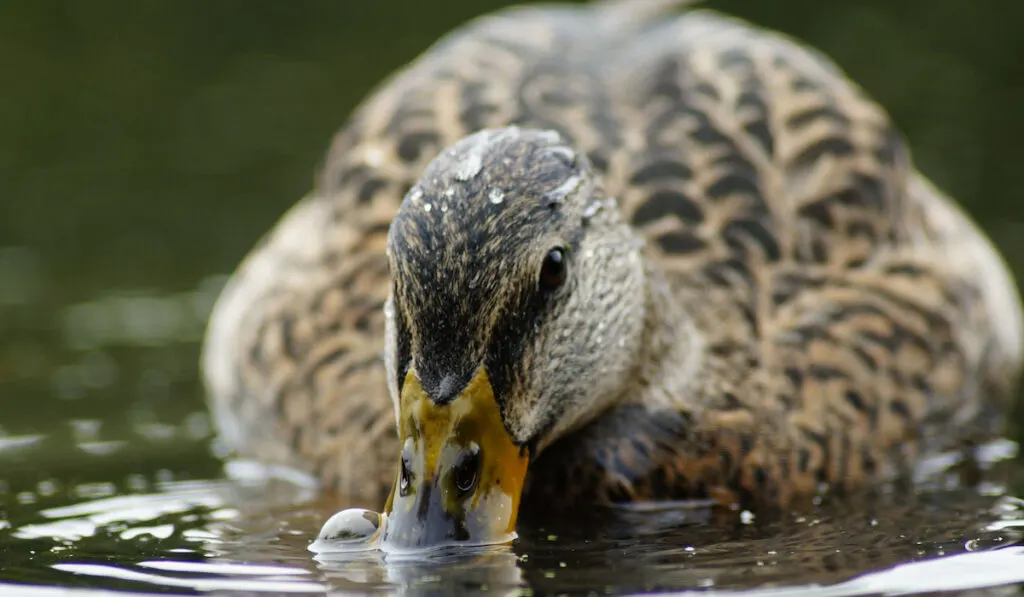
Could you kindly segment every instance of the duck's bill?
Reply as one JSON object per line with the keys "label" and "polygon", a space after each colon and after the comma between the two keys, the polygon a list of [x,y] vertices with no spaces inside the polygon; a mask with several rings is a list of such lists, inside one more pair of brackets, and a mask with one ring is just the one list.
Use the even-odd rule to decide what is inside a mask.
{"label": "duck's bill", "polygon": [[526,449],[517,447],[506,431],[485,369],[481,367],[469,384],[457,398],[445,405],[436,405],[425,393],[414,371],[408,373],[400,396],[399,432],[403,447],[398,475],[385,510],[388,515],[383,541],[387,546],[403,548],[427,547],[452,543],[491,544],[508,542],[514,538],[520,497],[529,459]]}

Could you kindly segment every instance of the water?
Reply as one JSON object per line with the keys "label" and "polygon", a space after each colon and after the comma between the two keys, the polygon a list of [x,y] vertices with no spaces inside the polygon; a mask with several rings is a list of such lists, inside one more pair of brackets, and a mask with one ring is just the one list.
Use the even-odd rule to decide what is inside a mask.
{"label": "water", "polygon": [[[116,292],[59,308],[51,326],[40,304],[11,300],[0,309],[5,330],[4,403],[0,456],[0,594],[27,587],[44,596],[47,588],[113,589],[148,594],[240,593],[251,594],[519,594],[621,595],[658,591],[716,591],[760,595],[782,588],[810,595],[899,594],[1000,585],[1000,590],[1024,580],[1024,505],[1008,496],[1024,494],[1011,442],[994,443],[983,455],[992,465],[980,487],[965,490],[950,482],[956,459],[936,459],[921,471],[924,490],[913,500],[899,495],[865,504],[822,504],[812,512],[767,522],[741,511],[719,520],[701,509],[678,507],[652,512],[621,511],[593,520],[527,525],[512,546],[402,557],[369,552],[316,556],[307,549],[328,517],[344,506],[367,506],[319,496],[306,478],[288,471],[267,471],[252,463],[219,461],[197,379],[197,341],[211,303],[224,279],[215,275],[180,293]],[[0,288],[32,280],[39,293],[51,292],[30,249],[5,252]]]}
{"label": "water", "polygon": [[335,505],[304,486],[275,479],[251,464],[232,463],[230,477],[185,480],[164,469],[147,479],[133,474],[114,486],[41,484],[36,490],[3,494],[6,527],[0,528],[0,593],[15,585],[101,587],[139,593],[192,594],[196,592],[337,594],[396,593],[405,595],[514,594],[618,595],[652,591],[695,590],[762,595],[785,588],[809,595],[860,595],[914,593],[945,588],[975,588],[1024,581],[1024,526],[1024,501],[995,497],[999,489],[930,491],[912,500],[885,500],[853,508],[821,505],[816,511],[763,525],[747,516],[711,521],[703,510],[669,508],[662,512],[621,512],[598,523],[562,523],[555,527],[528,527],[514,545],[393,557],[370,552],[314,557],[306,549]]}
{"label": "water", "polygon": [[[1024,496],[1020,465],[1006,460],[979,489],[965,490],[934,481],[922,496],[843,506],[824,503],[813,512],[771,523],[738,513],[726,520],[711,520],[700,510],[678,509],[655,513],[620,512],[598,521],[572,521],[522,530],[514,546],[402,559],[371,553],[318,559],[306,549],[328,517],[349,502],[321,498],[301,483],[269,479],[254,467],[219,461],[198,379],[198,342],[213,300],[231,269],[280,214],[304,193],[333,131],[373,85],[467,17],[499,6],[499,0],[453,0],[440,12],[414,0],[371,3],[338,2],[251,0],[241,12],[235,4],[156,0],[144,3],[0,2],[0,308],[0,594],[57,595],[70,586],[79,594],[325,594],[620,594],[677,591],[844,596],[978,590],[1016,593],[1024,565],[1020,506],[1002,496]],[[706,2],[802,37],[831,54],[897,117],[923,170],[977,216],[1022,280],[1024,266],[1019,189],[1024,187],[1021,92],[1016,73],[1024,4],[989,5],[929,0],[894,3],[712,0]]]}

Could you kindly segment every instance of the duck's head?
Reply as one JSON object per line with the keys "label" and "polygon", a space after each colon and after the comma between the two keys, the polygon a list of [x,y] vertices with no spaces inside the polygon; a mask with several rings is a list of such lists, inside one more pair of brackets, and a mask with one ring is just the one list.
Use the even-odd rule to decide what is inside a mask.
{"label": "duck's head", "polygon": [[424,546],[457,541],[488,543],[505,541],[515,530],[520,496],[531,459],[555,440],[587,422],[622,396],[637,365],[644,322],[644,271],[641,244],[604,191],[588,160],[553,133],[508,128],[472,134],[441,153],[426,169],[420,181],[409,191],[389,231],[388,249],[393,287],[387,308],[386,355],[390,391],[395,403],[401,448],[399,472],[385,511],[390,514],[384,541],[400,546]]}

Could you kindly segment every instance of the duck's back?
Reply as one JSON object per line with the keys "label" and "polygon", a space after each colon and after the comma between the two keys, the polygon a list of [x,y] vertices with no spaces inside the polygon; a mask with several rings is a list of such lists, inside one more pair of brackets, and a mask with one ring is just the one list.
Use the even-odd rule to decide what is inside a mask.
{"label": "duck's back", "polygon": [[[509,125],[557,130],[585,153],[603,176],[606,188],[649,245],[648,249],[705,335],[707,349],[750,380],[709,380],[707,391],[725,393],[741,411],[771,401],[810,437],[852,424],[883,445],[950,435],[945,428],[985,427],[984,407],[1008,398],[1021,357],[1022,323],[1016,291],[999,257],[966,217],[912,168],[903,142],[884,112],[825,58],[778,35],[705,11],[672,12],[666,8],[680,2],[627,0],[584,7],[517,8],[478,20],[444,39],[371,95],[334,140],[314,195],[300,202],[239,270],[213,314],[204,367],[222,434],[240,452],[312,470],[333,485],[363,494],[368,476],[387,485],[395,456],[393,413],[380,355],[384,340],[382,307],[388,291],[384,246],[388,225],[404,195],[438,151],[471,131]],[[773,396],[748,395],[755,386]],[[830,458],[825,444],[815,458]]]}

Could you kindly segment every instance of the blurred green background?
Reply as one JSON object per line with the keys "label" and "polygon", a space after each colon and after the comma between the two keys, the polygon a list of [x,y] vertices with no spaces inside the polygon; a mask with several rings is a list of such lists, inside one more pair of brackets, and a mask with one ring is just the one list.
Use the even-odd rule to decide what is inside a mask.
{"label": "blurred green background", "polygon": [[[217,470],[205,441],[209,433],[197,377],[198,341],[209,306],[223,278],[290,204],[307,191],[331,136],[362,97],[382,78],[411,59],[441,35],[469,18],[506,4],[493,1],[174,0],[3,0],[0,4],[0,445],[13,454],[0,459],[0,491],[55,476],[69,482],[99,481],[155,466],[197,476]],[[1024,279],[1024,208],[1017,199],[1024,184],[1024,70],[1024,2],[1009,0],[831,0],[714,0],[703,3],[802,38],[831,56],[888,109],[908,137],[920,168],[965,205],[997,242],[1020,278]]]}

